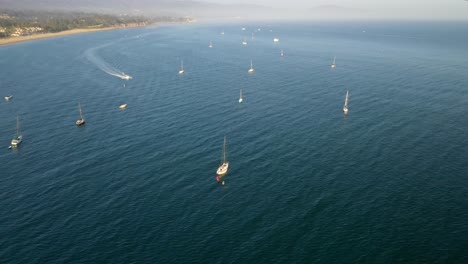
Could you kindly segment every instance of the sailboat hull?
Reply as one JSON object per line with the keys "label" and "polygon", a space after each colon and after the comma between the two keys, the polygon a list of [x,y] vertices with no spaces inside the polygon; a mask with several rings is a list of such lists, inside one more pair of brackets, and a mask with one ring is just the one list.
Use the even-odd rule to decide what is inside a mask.
{"label": "sailboat hull", "polygon": [[229,166],[229,162],[224,162],[217,170],[217,175],[221,176],[226,174],[228,170]]}
{"label": "sailboat hull", "polygon": [[22,140],[22,136],[18,136],[17,138],[13,139],[12,138],[11,145],[10,147],[17,147],[21,144]]}
{"label": "sailboat hull", "polygon": [[79,126],[84,125],[85,124],[85,120],[83,119],[79,119],[76,121],[76,125]]}

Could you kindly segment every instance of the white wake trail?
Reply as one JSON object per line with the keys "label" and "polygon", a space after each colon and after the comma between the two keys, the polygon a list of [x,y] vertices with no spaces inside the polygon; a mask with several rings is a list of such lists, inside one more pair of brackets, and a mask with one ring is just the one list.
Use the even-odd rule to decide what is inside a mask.
{"label": "white wake trail", "polygon": [[106,45],[94,48],[91,48],[85,51],[84,54],[86,58],[100,69],[106,73],[113,76],[126,80],[128,80],[132,79],[132,76],[128,75],[121,71],[113,67],[107,63],[102,59],[95,54],[97,49],[104,47]]}

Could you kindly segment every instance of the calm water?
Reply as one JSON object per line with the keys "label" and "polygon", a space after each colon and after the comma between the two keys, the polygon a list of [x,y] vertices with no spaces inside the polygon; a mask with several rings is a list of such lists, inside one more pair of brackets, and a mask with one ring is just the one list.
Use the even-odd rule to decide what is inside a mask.
{"label": "calm water", "polygon": [[[0,96],[13,94],[14,100],[0,104],[0,263],[290,263],[295,262],[318,263],[468,263],[468,136],[468,24],[444,23],[399,23],[275,24],[254,24],[198,25],[164,26],[76,35],[0,47]],[[215,173],[220,160],[224,134],[227,136],[230,170],[223,186],[215,181]],[[17,113],[20,118],[24,142],[16,152],[7,148],[14,133]],[[77,128],[74,123],[78,117],[78,101],[82,104],[87,124]],[[124,72],[134,77],[129,82],[108,74],[103,69]],[[345,117],[341,111],[347,88],[350,92],[349,114]],[[251,58],[256,72],[252,76],[247,73]],[[240,89],[244,91],[244,104],[237,103]],[[186,75],[177,74],[182,59]],[[117,109],[122,102],[129,104],[126,110]],[[329,69],[334,55],[337,69]],[[244,48],[241,43],[244,38],[249,42]],[[207,48],[212,39],[214,48]],[[273,44],[274,36],[281,40]]]}

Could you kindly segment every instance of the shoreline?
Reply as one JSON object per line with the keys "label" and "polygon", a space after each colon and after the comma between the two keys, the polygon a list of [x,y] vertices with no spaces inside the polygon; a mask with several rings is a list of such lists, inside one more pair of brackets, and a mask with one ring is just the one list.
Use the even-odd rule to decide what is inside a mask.
{"label": "shoreline", "polygon": [[136,25],[118,26],[109,27],[101,28],[88,28],[74,29],[53,33],[43,33],[35,34],[28,36],[24,36],[4,38],[0,38],[0,47],[25,42],[37,40],[64,36],[81,34],[94,32],[105,31],[115,30],[119,29],[130,28],[145,27],[154,24],[134,24]]}

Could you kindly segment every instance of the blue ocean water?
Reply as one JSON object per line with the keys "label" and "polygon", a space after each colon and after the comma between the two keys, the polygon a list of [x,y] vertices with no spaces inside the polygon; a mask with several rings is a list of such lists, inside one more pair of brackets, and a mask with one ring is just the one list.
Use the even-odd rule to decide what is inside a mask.
{"label": "blue ocean water", "polygon": [[[468,259],[468,165],[468,117],[468,24],[443,22],[369,23],[262,23],[245,24],[202,24],[157,26],[61,37],[0,47],[0,96],[13,95],[14,100],[0,102],[0,216],[0,263],[292,263],[466,263]],[[215,182],[216,170],[220,162],[224,134],[228,140],[227,149],[230,171],[224,178],[225,185]],[[20,119],[24,141],[18,150],[9,150],[8,145],[15,132],[16,114]],[[87,123],[82,127],[76,127],[79,101]],[[343,115],[342,109],[347,88],[350,92],[349,115]],[[133,79],[126,81],[107,73],[106,69],[131,75]],[[239,89],[243,89],[244,103],[238,104]],[[182,59],[186,74],[177,74]],[[337,67],[333,70],[329,67],[335,55]],[[117,109],[122,102],[129,104],[126,110]],[[256,71],[249,75],[250,59]]]}

